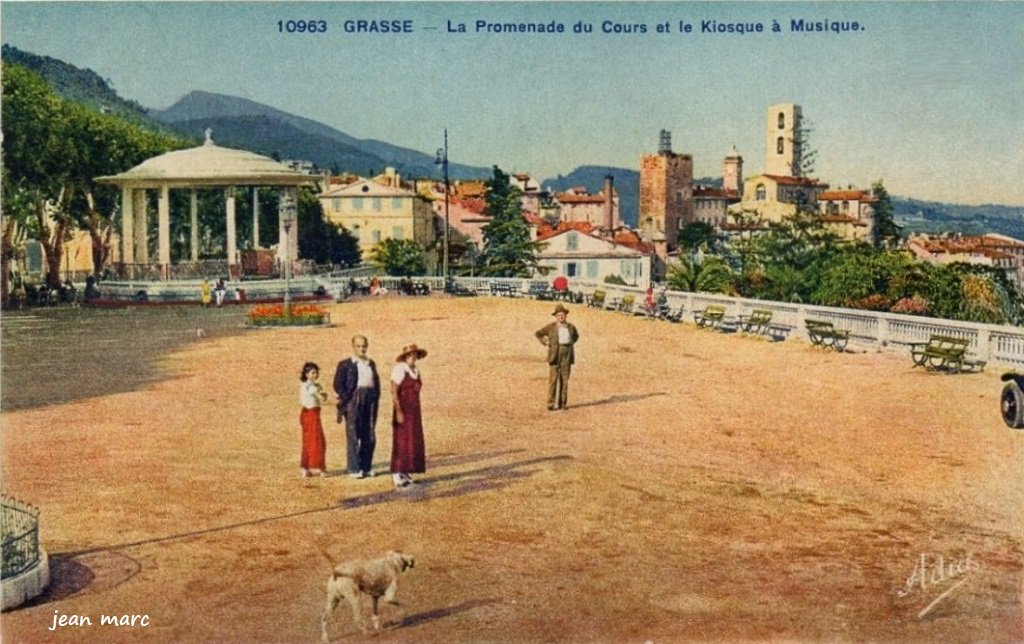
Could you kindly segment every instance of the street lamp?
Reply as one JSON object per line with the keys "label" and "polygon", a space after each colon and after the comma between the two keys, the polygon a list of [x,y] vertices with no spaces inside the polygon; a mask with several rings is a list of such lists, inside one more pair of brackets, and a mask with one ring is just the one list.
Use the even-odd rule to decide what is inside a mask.
{"label": "street lamp", "polygon": [[437,150],[435,164],[442,165],[445,190],[445,201],[444,206],[445,222],[443,234],[443,267],[442,271],[444,279],[444,290],[447,294],[449,290],[449,205],[450,193],[448,155],[448,146],[447,127],[444,130],[444,147]]}
{"label": "street lamp", "polygon": [[290,246],[290,231],[295,221],[296,215],[296,200],[292,189],[285,188],[281,193],[279,200],[279,213],[284,234],[284,248],[283,257],[286,288],[284,295],[284,312],[286,319],[290,319],[291,315],[290,285],[291,269]]}

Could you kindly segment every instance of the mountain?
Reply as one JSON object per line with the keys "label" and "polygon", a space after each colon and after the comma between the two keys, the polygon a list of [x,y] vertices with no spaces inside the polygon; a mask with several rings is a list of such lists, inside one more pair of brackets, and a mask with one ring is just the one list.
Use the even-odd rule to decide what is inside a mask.
{"label": "mountain", "polygon": [[[277,151],[282,158],[291,158],[311,161],[320,167],[365,175],[382,172],[385,166],[393,166],[405,177],[439,177],[440,171],[433,156],[385,142],[371,139],[359,139],[322,123],[243,98],[194,90],[165,110],[150,110],[150,116],[181,132],[199,136],[207,127],[212,128],[215,142],[269,154]],[[491,169],[454,163],[449,163],[449,175],[453,178],[478,178],[490,176]],[[289,141],[288,136],[296,136],[296,141]]]}
{"label": "mountain", "polygon": [[894,196],[892,200],[893,206],[894,220],[908,232],[923,233],[956,232],[971,235],[993,232],[1024,240],[1024,208],[988,204],[974,206],[934,202]]}
{"label": "mountain", "polygon": [[82,104],[98,112],[113,114],[130,122],[156,131],[169,132],[167,127],[149,118],[146,109],[137,102],[124,99],[110,86],[110,82],[91,69],[81,69],[58,59],[26,52],[10,45],[4,44],[0,50],[0,58],[5,63],[19,64],[34,71],[44,78],[62,98]]}

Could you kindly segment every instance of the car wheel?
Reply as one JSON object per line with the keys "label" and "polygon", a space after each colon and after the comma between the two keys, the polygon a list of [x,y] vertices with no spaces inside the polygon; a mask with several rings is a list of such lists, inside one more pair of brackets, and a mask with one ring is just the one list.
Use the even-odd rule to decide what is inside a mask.
{"label": "car wheel", "polygon": [[1004,422],[1008,427],[1016,429],[1024,428],[1024,394],[1017,382],[1009,382],[1004,386],[1001,397],[1001,411]]}

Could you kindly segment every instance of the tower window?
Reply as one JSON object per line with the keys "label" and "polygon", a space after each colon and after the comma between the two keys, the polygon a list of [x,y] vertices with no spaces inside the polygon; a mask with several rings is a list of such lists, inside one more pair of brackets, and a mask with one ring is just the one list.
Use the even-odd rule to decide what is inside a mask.
{"label": "tower window", "polygon": [[785,125],[785,116],[783,112],[779,112],[778,115],[778,129],[784,129]]}
{"label": "tower window", "polygon": [[760,201],[766,201],[766,188],[764,184],[758,184],[756,188],[755,196],[755,200]]}
{"label": "tower window", "polygon": [[782,137],[778,137],[777,142],[777,153],[779,154],[783,154],[784,152],[784,138]]}

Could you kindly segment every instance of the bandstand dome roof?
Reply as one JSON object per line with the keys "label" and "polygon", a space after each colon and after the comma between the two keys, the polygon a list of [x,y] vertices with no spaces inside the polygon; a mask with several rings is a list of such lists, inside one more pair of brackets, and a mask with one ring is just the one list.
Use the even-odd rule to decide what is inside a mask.
{"label": "bandstand dome roof", "polygon": [[316,177],[295,170],[268,157],[242,150],[223,147],[214,144],[208,130],[205,144],[196,147],[173,151],[151,158],[120,174],[95,178],[97,182],[138,187],[179,186],[232,186],[247,185],[270,186],[292,186],[313,184]]}

